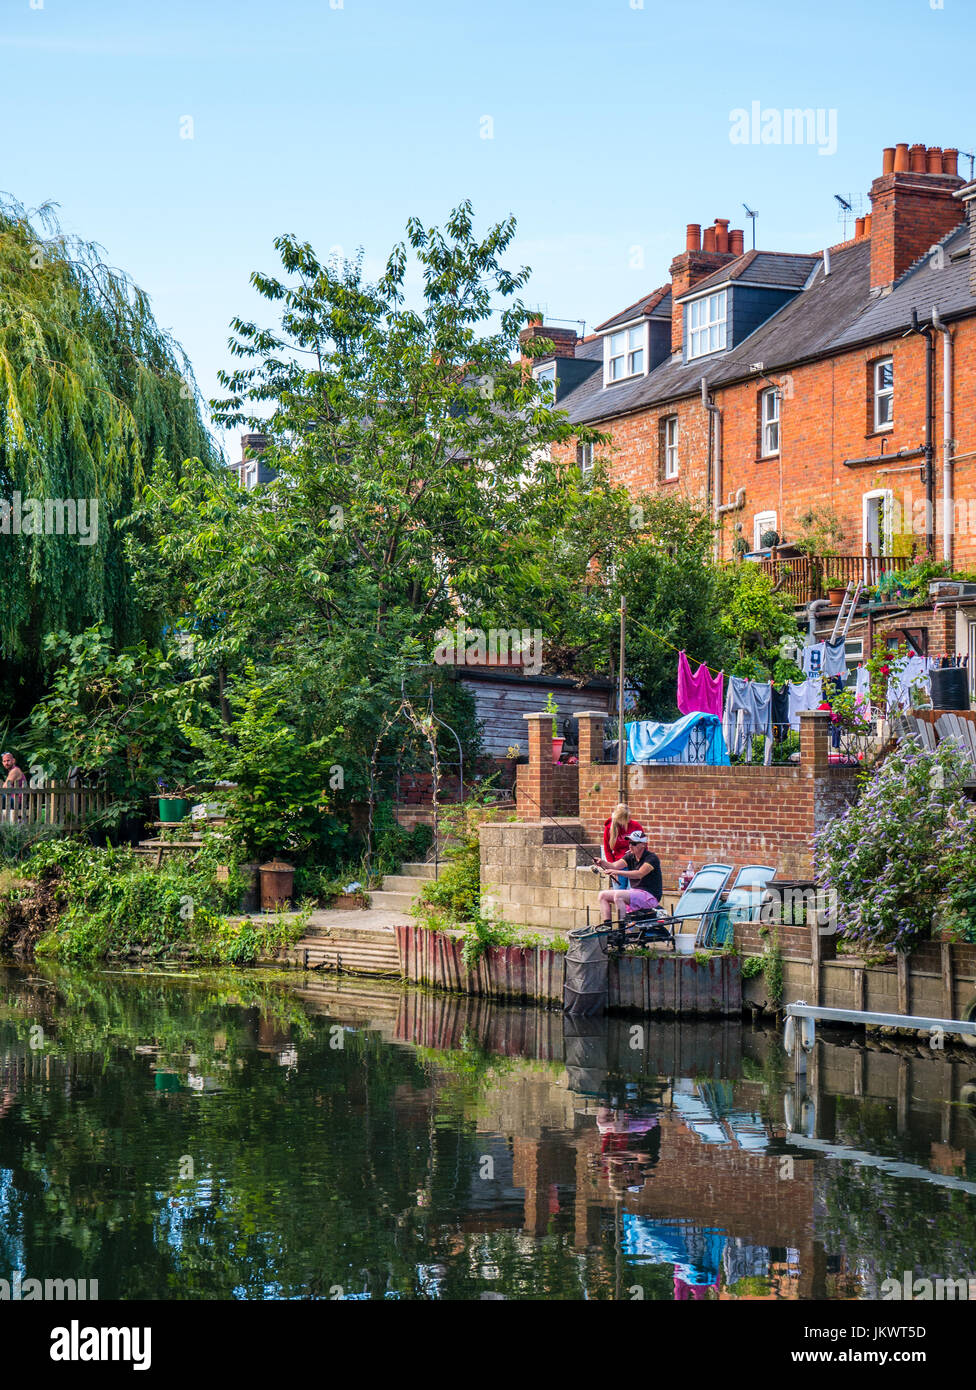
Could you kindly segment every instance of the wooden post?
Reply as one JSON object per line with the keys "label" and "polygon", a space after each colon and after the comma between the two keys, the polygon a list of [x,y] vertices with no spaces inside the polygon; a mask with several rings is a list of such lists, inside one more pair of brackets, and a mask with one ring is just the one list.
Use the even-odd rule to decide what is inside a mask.
{"label": "wooden post", "polygon": [[623,803],[627,800],[626,785],[626,766],[625,762],[626,746],[624,719],[625,665],[625,635],[626,599],[622,594],[620,604],[619,662],[618,673],[619,690],[618,694],[618,802]]}
{"label": "wooden post", "polygon": [[943,940],[940,944],[941,968],[943,999],[943,1016],[948,1019],[954,1018],[954,977],[953,962],[950,943]]}
{"label": "wooden post", "polygon": [[911,997],[908,953],[903,951],[896,952],[898,997],[898,1012],[908,1015],[911,1011],[910,1006]]}

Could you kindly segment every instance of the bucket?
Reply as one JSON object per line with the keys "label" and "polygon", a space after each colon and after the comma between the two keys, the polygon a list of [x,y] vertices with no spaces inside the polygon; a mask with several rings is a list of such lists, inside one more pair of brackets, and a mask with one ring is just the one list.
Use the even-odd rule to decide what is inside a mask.
{"label": "bucket", "polygon": [[970,710],[970,699],[968,681],[968,669],[961,667],[932,669],[929,674],[933,708],[954,711]]}
{"label": "bucket", "polygon": [[274,860],[260,866],[261,902],[262,909],[273,911],[289,906],[293,890],[294,867],[284,861]]}
{"label": "bucket", "polygon": [[676,954],[689,955],[693,954],[695,949],[695,933],[691,932],[682,933],[677,931],[674,938],[675,944],[675,950]]}
{"label": "bucket", "polygon": [[188,814],[192,804],[189,799],[176,797],[159,797],[159,819],[161,823],[172,824],[181,822]]}

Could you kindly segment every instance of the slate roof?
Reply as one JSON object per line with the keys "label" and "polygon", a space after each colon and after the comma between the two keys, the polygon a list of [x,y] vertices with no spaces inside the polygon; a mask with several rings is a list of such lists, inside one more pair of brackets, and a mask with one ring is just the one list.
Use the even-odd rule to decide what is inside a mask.
{"label": "slate roof", "polygon": [[698,392],[702,376],[707,377],[710,386],[728,383],[751,376],[751,363],[762,361],[767,372],[780,369],[825,351],[840,328],[852,322],[867,304],[870,270],[870,244],[866,240],[832,253],[831,274],[824,279],[821,266],[805,289],[733,349],[690,361],[669,359],[647,375],[606,387],[597,373],[565,396],[561,404],[574,423],[593,422]]}
{"label": "slate roof", "polygon": [[720,268],[694,285],[678,302],[705,289],[715,288],[732,281],[739,281],[746,284],[768,286],[783,286],[801,290],[820,258],[819,254],[778,253],[751,250],[742,256]]}
{"label": "slate roof", "polygon": [[671,317],[671,287],[670,283],[656,289],[635,303],[624,309],[596,327],[595,331],[599,333],[631,320],[652,315],[656,317]]}
{"label": "slate roof", "polygon": [[970,289],[970,259],[968,255],[959,255],[969,247],[969,226],[965,222],[940,241],[941,259],[929,252],[905,271],[888,295],[875,299],[855,321],[838,333],[833,345],[847,346],[904,332],[911,325],[913,308],[917,310],[920,321],[930,321],[933,306],[937,307],[942,318],[947,319],[976,312],[976,299]]}

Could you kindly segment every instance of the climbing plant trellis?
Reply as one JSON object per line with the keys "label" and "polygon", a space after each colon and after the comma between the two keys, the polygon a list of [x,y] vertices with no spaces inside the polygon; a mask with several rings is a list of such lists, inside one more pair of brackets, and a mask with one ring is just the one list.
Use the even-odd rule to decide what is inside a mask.
{"label": "climbing plant trellis", "polygon": [[429,749],[432,762],[432,802],[434,869],[436,879],[439,868],[438,832],[440,787],[440,760],[437,747],[437,726],[448,730],[457,742],[459,759],[460,800],[464,800],[463,761],[463,749],[456,731],[433,712],[433,688],[431,684],[426,710],[420,711],[414,701],[407,697],[402,685],[400,703],[381,723],[370,760],[366,859],[367,874],[372,872],[374,815],[376,798],[377,766],[381,747],[389,732],[402,719],[421,735]]}

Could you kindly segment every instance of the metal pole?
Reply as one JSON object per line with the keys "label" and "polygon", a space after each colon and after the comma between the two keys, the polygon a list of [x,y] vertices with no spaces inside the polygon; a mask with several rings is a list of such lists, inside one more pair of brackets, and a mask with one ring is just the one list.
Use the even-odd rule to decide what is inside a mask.
{"label": "metal pole", "polygon": [[623,803],[626,798],[625,739],[624,714],[625,664],[625,636],[626,598],[621,594],[620,610],[619,662],[618,669],[618,802]]}

